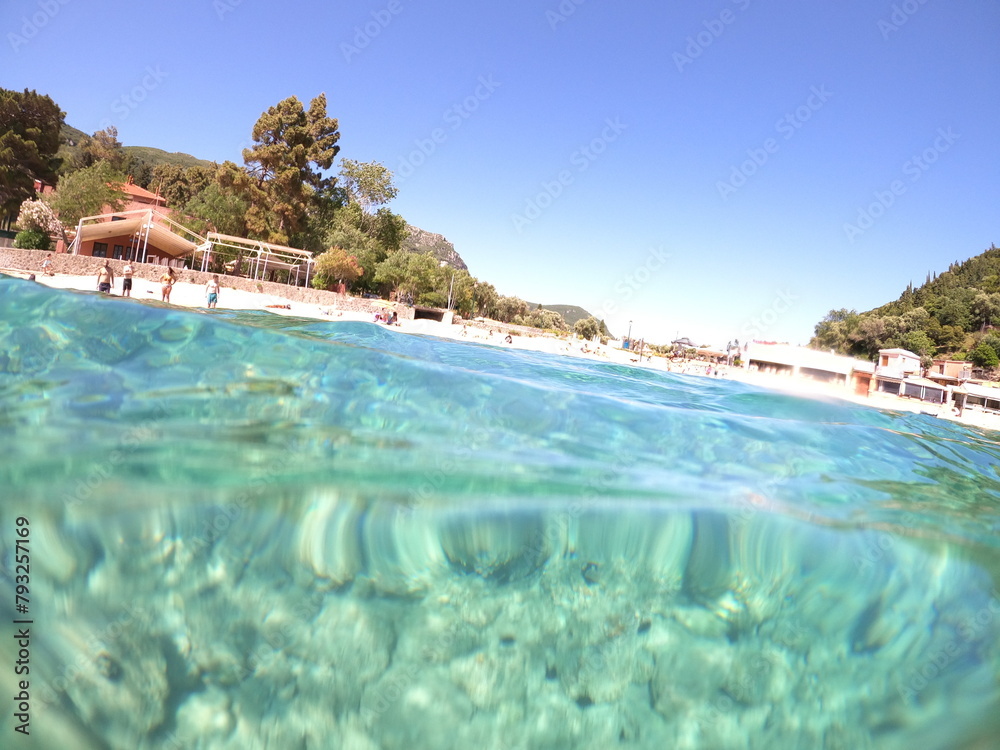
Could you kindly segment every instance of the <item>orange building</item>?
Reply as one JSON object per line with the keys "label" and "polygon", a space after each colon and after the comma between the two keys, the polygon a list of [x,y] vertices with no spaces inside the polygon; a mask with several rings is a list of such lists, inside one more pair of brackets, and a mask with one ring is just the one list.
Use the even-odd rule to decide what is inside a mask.
{"label": "orange building", "polygon": [[121,210],[81,219],[70,252],[76,254],[176,266],[183,265],[183,259],[191,255],[206,240],[175,222],[164,198],[134,184],[131,178],[122,187],[129,198]]}

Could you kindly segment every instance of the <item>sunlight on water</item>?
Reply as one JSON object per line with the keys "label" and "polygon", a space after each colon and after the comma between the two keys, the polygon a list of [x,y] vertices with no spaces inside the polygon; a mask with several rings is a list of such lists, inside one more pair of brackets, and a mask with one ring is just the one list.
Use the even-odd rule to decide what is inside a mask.
{"label": "sunlight on water", "polygon": [[[988,748],[1000,728],[1000,603],[997,542],[1000,452],[993,433],[831,401],[803,400],[737,384],[400,334],[373,325],[306,321],[255,313],[195,312],[49,289],[0,277],[0,562],[0,611],[9,624],[16,618],[16,518],[30,528],[30,737],[19,737],[9,703],[0,730],[26,747],[99,748],[743,748]],[[17,695],[15,625],[0,641],[5,693]]]}

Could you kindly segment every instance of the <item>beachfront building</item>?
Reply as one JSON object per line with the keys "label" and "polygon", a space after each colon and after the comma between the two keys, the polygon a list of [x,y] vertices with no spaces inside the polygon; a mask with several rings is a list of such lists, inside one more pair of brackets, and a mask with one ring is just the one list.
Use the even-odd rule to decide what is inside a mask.
{"label": "beachfront building", "polygon": [[184,265],[184,259],[191,255],[206,240],[179,224],[163,211],[148,207],[81,218],[69,251],[74,254],[180,267]]}
{"label": "beachfront building", "polygon": [[989,386],[984,384],[968,382],[956,387],[953,391],[956,404],[961,412],[967,409],[1000,415],[1000,387]]}
{"label": "beachfront building", "polygon": [[225,265],[225,273],[246,276],[259,281],[274,280],[281,271],[289,284],[308,286],[314,262],[311,252],[265,242],[212,232],[202,236],[180,224],[181,215],[168,208],[164,198],[134,184],[130,178],[122,187],[129,199],[121,210],[83,218],[78,224],[70,250],[73,254],[179,267],[184,267],[189,259],[192,268],[209,271],[214,256],[220,251],[228,251],[228,257],[239,259]]}
{"label": "beachfront building", "polygon": [[119,211],[112,211],[110,206],[105,206],[105,213],[83,218],[78,223],[75,236],[69,250],[73,254],[183,267],[184,259],[206,240],[175,221],[180,217],[167,207],[165,197],[134,184],[130,176],[121,188],[126,195],[126,202]]}
{"label": "beachfront building", "polygon": [[902,395],[902,388],[903,382],[906,378],[919,376],[921,371],[920,358],[917,354],[904,349],[894,348],[880,350],[878,362],[874,372],[873,392],[895,395]]}
{"label": "beachfront building", "polygon": [[970,362],[954,360],[939,359],[933,361],[932,365],[925,373],[925,377],[941,385],[954,387],[972,378],[972,366]]}
{"label": "beachfront building", "polygon": [[837,354],[784,344],[755,342],[747,344],[742,357],[744,367],[751,371],[783,375],[843,387],[861,395],[868,395],[873,365],[869,362]]}
{"label": "beachfront building", "polygon": [[901,382],[899,392],[900,397],[916,399],[930,403],[941,404],[949,399],[950,390],[948,387],[926,378],[913,376],[908,376]]}

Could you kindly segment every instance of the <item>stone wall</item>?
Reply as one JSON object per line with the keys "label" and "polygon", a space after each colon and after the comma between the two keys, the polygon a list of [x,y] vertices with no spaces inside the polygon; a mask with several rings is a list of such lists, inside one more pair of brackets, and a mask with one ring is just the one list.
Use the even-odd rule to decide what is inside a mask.
{"label": "stone wall", "polygon": [[[258,292],[283,298],[295,302],[334,306],[340,310],[358,311],[373,314],[387,305],[384,301],[367,299],[333,292],[227,275],[219,274],[221,287],[251,292]],[[118,278],[125,261],[88,256],[57,253],[52,253],[53,271],[57,274],[95,276],[106,259]],[[7,248],[0,247],[0,268],[39,274],[48,251]],[[158,282],[166,266],[133,262],[133,277]],[[178,281],[204,285],[214,274],[186,269],[174,269]],[[414,319],[414,307],[396,303],[390,303],[400,319]]]}

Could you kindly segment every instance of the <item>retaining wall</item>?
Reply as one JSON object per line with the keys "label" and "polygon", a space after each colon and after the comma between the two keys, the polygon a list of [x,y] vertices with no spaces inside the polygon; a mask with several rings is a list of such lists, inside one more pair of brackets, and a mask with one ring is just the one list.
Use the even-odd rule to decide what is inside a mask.
{"label": "retaining wall", "polygon": [[[340,310],[358,311],[372,314],[385,308],[386,302],[347,295],[334,292],[265,281],[256,281],[248,278],[219,274],[221,287],[251,292],[259,292],[296,302],[334,306]],[[107,261],[117,277],[121,276],[124,261],[90,256],[58,253],[52,253],[52,270],[57,274],[88,276],[96,276],[98,269]],[[0,247],[0,268],[39,274],[48,251],[19,249]],[[158,282],[166,267],[162,265],[132,262],[133,277]],[[182,268],[174,268],[178,281],[205,285],[214,274]],[[400,319],[414,319],[414,307],[396,303],[390,303]]]}

